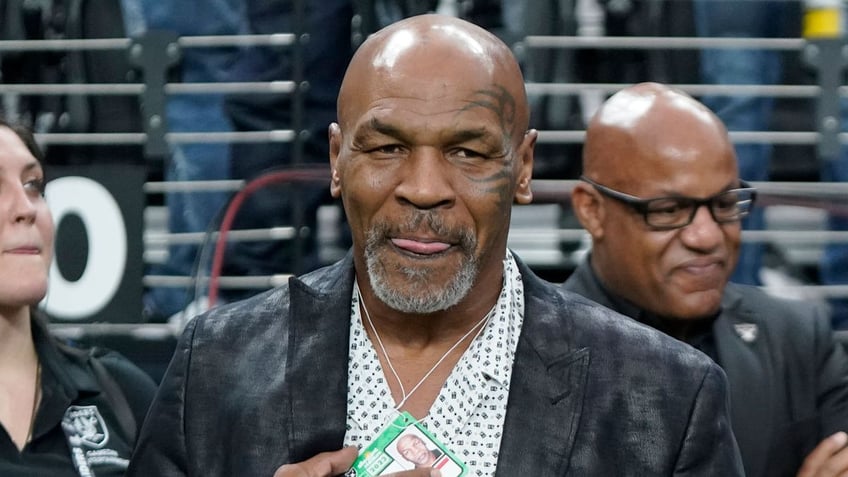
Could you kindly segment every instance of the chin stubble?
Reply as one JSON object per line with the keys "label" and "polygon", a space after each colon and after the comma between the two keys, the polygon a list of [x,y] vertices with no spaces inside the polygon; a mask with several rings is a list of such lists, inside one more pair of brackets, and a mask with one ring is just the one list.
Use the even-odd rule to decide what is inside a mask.
{"label": "chin stubble", "polygon": [[[479,263],[474,254],[477,240],[469,230],[446,230],[441,220],[432,213],[422,213],[403,227],[404,230],[415,230],[422,220],[427,220],[430,228],[440,236],[452,237],[457,239],[463,255],[459,270],[443,284],[435,283],[432,276],[433,270],[428,268],[399,266],[393,270],[387,270],[379,258],[380,249],[388,246],[389,230],[399,228],[383,224],[372,229],[368,235],[365,247],[365,256],[369,278],[374,294],[389,307],[400,312],[414,314],[425,314],[445,310],[459,303],[469,292],[478,274]],[[389,277],[389,272],[398,272],[405,278],[405,282],[401,284],[392,283]]]}

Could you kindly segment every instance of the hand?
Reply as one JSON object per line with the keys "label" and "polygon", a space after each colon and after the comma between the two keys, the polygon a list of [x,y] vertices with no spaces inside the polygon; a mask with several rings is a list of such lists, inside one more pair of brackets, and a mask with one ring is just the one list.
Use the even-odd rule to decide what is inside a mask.
{"label": "hand", "polygon": [[273,477],[331,477],[343,474],[349,469],[355,460],[358,454],[358,449],[355,447],[347,447],[337,451],[321,453],[305,461],[299,463],[283,465],[276,470]]}
{"label": "hand", "polygon": [[[347,447],[337,451],[321,453],[305,461],[294,464],[287,464],[280,467],[275,471],[274,477],[331,477],[343,474],[350,468],[359,453],[356,447]],[[393,474],[385,477],[441,477],[440,471],[433,469],[416,469]]]}
{"label": "hand", "polygon": [[818,477],[841,476],[848,472],[848,439],[848,435],[844,432],[837,432],[822,441],[806,458],[796,477]]}

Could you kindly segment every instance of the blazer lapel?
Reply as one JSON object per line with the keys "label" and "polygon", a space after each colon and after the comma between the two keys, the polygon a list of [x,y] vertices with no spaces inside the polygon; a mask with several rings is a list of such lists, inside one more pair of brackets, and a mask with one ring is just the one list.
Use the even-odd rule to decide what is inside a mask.
{"label": "blazer lapel", "polygon": [[552,310],[543,298],[534,293],[536,280],[528,270],[522,268],[521,272],[525,283],[525,316],[510,383],[510,393],[500,449],[496,476],[532,475],[549,476],[566,474],[576,432],[582,411],[590,353],[588,348],[575,349],[571,347],[567,328],[569,321],[562,311]]}
{"label": "blazer lapel", "polygon": [[[747,475],[763,475],[768,451],[773,433],[771,416],[774,402],[771,396],[773,391],[770,379],[771,373],[771,363],[766,348],[767,338],[761,334],[765,332],[764,327],[759,327],[744,310],[740,308],[732,293],[726,291],[726,296],[731,296],[723,304],[723,311],[713,326],[719,362],[728,377],[732,426],[736,439],[744,458]],[[747,403],[743,407],[734,403]]]}
{"label": "blazer lapel", "polygon": [[[289,321],[290,325],[288,363],[286,372],[291,408],[289,436],[291,462],[297,462],[309,458],[320,452],[338,450],[343,446],[347,406],[347,368],[349,343],[350,301],[352,290],[352,273],[346,273],[336,286],[325,287],[326,292],[319,292],[298,280],[290,280],[291,300]],[[351,267],[342,267],[345,272],[349,272]]]}

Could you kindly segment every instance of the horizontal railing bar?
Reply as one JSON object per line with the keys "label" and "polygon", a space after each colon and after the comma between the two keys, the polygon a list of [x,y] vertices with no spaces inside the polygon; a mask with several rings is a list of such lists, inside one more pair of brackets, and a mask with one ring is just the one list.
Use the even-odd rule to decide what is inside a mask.
{"label": "horizontal railing bar", "polygon": [[[233,277],[221,276],[219,283],[221,289],[270,289],[285,283],[293,275],[289,274],[281,274],[277,275],[241,277]],[[809,296],[834,297],[848,297],[848,285],[794,285],[792,286],[771,286],[762,288],[774,292],[791,292],[795,294],[803,294]],[[144,286],[165,287],[185,287],[195,285],[198,281],[204,285],[208,283],[208,277],[201,277],[197,279],[190,277],[155,275],[144,276],[143,282]]]}
{"label": "horizontal railing bar", "polygon": [[[783,197],[788,196],[812,199],[821,198],[841,199],[848,202],[848,182],[809,182],[787,181],[754,181],[749,183],[757,189],[761,197]],[[145,193],[239,191],[245,184],[244,180],[225,179],[225,180],[185,181],[151,181],[144,184],[143,189]],[[559,195],[566,200],[574,185],[579,181],[571,179],[533,179],[532,186],[534,194],[542,194],[546,196]]]}
{"label": "horizontal railing bar", "polygon": [[843,298],[848,297],[848,285],[774,285],[761,287],[765,290],[783,296],[795,296],[818,297],[825,298],[829,297],[836,298]]}
{"label": "horizontal railing bar", "polygon": [[96,50],[108,50],[127,49],[132,41],[128,38],[100,38],[96,39],[56,39],[34,40],[4,40],[0,41],[0,52],[22,52],[45,51],[67,51]]}
{"label": "horizontal railing bar", "polygon": [[[270,130],[264,131],[215,132],[178,132],[166,133],[166,140],[171,143],[237,143],[294,142],[295,132],[291,130]],[[50,145],[127,145],[144,144],[146,140],[146,133],[40,133],[35,135],[40,143]],[[820,133],[809,131],[732,131],[728,134],[734,143],[757,143],[783,145],[815,145],[820,139]],[[538,142],[542,144],[578,144],[584,142],[585,130],[540,130]],[[848,133],[839,133],[838,137],[841,143],[848,144]]]}
{"label": "horizontal railing bar", "polygon": [[[754,242],[764,242],[802,244],[848,243],[848,231],[816,230],[814,234],[807,230],[744,230],[742,234],[745,241]],[[587,232],[582,229],[511,228],[508,239],[517,243],[532,243],[573,242],[582,240]]]}
{"label": "horizontal railing bar", "polygon": [[[259,276],[223,276],[219,277],[219,288],[226,289],[248,289],[271,288],[278,286],[286,282],[293,274],[275,274],[277,275]],[[193,286],[199,283],[203,285],[207,285],[209,281],[209,277],[197,277],[162,275],[147,275],[142,278],[142,284],[147,287],[166,287],[175,288]]]}
{"label": "horizontal railing bar", "polygon": [[296,39],[296,35],[292,33],[275,33],[273,34],[228,35],[219,35],[215,36],[211,35],[185,36],[179,37],[178,42],[179,46],[187,48],[217,47],[224,46],[289,46],[294,44]]}
{"label": "horizontal railing bar", "polygon": [[[297,232],[296,227],[286,226],[284,227],[274,227],[263,229],[237,229],[228,231],[227,242],[243,242],[273,240],[289,240],[296,237]],[[150,232],[144,233],[144,242],[146,246],[155,245],[196,244],[204,242],[207,238],[207,234],[211,240],[217,240],[221,233],[216,231],[209,234],[202,232],[170,233]]]}
{"label": "horizontal railing bar", "polygon": [[[754,181],[749,183],[757,189],[760,194],[767,195],[796,195],[811,198],[834,195],[848,201],[848,182],[807,182],[791,181],[787,182],[779,181]],[[532,184],[533,193],[541,193],[547,195],[562,195],[563,198],[567,198],[574,186],[579,181],[571,179],[533,179]]]}
{"label": "horizontal railing bar", "polygon": [[[734,143],[756,143],[790,145],[814,145],[819,142],[821,137],[820,133],[811,131],[730,131],[729,136]],[[550,144],[583,143],[585,136],[585,130],[540,130],[538,140],[539,144]],[[839,142],[848,144],[848,133],[839,133]]]}
{"label": "horizontal railing bar", "polygon": [[621,49],[752,49],[794,51],[800,50],[807,42],[801,38],[734,38],[700,37],[600,36],[567,36],[545,35],[531,35],[523,38],[523,44],[530,48],[598,48]]}
{"label": "horizontal railing bar", "polygon": [[143,340],[158,340],[177,337],[181,331],[181,326],[177,324],[163,323],[73,323],[52,321],[49,325],[51,332],[57,336],[68,339],[79,339],[89,335],[99,335],[127,336]]}
{"label": "horizontal railing bar", "polygon": [[[774,97],[793,98],[815,98],[820,94],[821,88],[815,85],[766,85],[732,84],[713,85],[703,84],[671,84],[676,88],[695,96],[709,95]],[[95,83],[91,84],[69,83],[34,84],[0,84],[0,93],[6,93],[28,95],[141,95],[145,90],[145,85],[140,83]],[[195,94],[277,94],[294,92],[296,85],[294,81],[273,81],[271,82],[217,82],[167,83],[164,88],[166,94],[172,95]],[[589,92],[614,93],[630,85],[625,83],[543,83],[527,82],[526,87],[529,95],[577,95]],[[841,95],[848,96],[848,86],[842,86],[839,90]]]}
{"label": "horizontal railing bar", "polygon": [[230,192],[237,191],[243,188],[246,183],[244,180],[229,180],[182,181],[156,181],[146,182],[143,187],[144,193],[190,192]]}
{"label": "horizontal railing bar", "polygon": [[251,131],[229,132],[192,132],[166,133],[166,139],[168,142],[181,144],[192,143],[233,143],[256,142],[292,142],[296,136],[293,130],[271,130],[269,131]]}
{"label": "horizontal railing bar", "polygon": [[[694,96],[712,95],[733,96],[753,96],[793,98],[815,98],[820,94],[821,88],[816,85],[771,85],[727,84],[715,85],[705,84],[670,84],[676,88]],[[529,95],[576,95],[591,92],[600,92],[606,94],[612,94],[630,85],[623,83],[544,83],[528,82],[525,87]],[[848,87],[842,86],[839,94],[848,96]]]}
{"label": "horizontal railing bar", "polygon": [[[27,95],[141,95],[146,89],[145,84],[136,83],[131,84],[123,83],[96,83],[90,84],[68,83],[55,83],[51,84],[0,84],[0,94],[5,93]],[[292,81],[275,81],[271,82],[226,82],[170,83],[165,85],[164,89],[166,94],[174,95],[195,94],[269,94],[292,93],[297,85]]]}
{"label": "horizontal railing bar", "polygon": [[[291,142],[295,139],[295,133],[291,130],[271,130],[267,131],[213,132],[181,132],[165,133],[167,142],[180,144],[193,143],[231,143]],[[42,144],[53,145],[140,145],[146,142],[146,133],[41,133],[36,135],[37,140]]]}
{"label": "horizontal railing bar", "polygon": [[[131,43],[131,38],[92,38],[87,39],[56,39],[34,40],[0,40],[0,52],[64,51],[109,50],[127,49]],[[275,34],[200,36],[182,36],[177,39],[177,44],[184,48],[197,48],[231,46],[289,46],[295,44],[296,36],[292,33],[275,33]]]}

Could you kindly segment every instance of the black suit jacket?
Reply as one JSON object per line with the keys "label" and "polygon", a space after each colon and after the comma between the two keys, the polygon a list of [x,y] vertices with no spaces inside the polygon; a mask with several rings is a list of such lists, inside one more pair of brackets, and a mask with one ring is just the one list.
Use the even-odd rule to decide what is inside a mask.
{"label": "black suit jacket", "polygon": [[[718,361],[727,374],[730,388],[732,425],[742,456],[746,472],[749,477],[795,476],[807,454],[824,438],[839,430],[848,431],[848,360],[843,348],[833,337],[828,316],[820,307],[801,301],[774,298],[755,287],[730,283],[726,288],[722,299],[721,312],[712,326]],[[566,289],[576,292],[606,306],[615,308],[614,302],[595,277],[588,260],[581,264],[564,285]]]}
{"label": "black suit jacket", "polygon": [[[525,317],[517,349],[496,476],[741,476],[741,462],[730,430],[724,372],[702,353],[536,277],[526,266],[519,264],[525,292]],[[320,452],[340,449],[345,435],[350,308],[353,280],[351,255],[343,261],[244,302],[219,307],[193,320],[184,332],[145,425],[128,474],[132,476],[271,476],[278,465],[305,460]]]}

